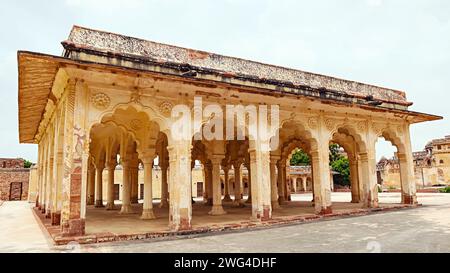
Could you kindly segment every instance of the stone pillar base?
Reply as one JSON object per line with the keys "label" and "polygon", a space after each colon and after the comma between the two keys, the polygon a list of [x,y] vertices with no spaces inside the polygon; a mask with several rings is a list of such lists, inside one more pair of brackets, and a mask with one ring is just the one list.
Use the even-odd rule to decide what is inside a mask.
{"label": "stone pillar base", "polygon": [[115,208],[114,202],[110,203],[112,202],[108,202],[106,205],[106,210],[114,210]]}
{"label": "stone pillar base", "polygon": [[60,212],[56,212],[51,214],[51,225],[54,226],[60,225],[61,218],[61,214]]}
{"label": "stone pillar base", "polygon": [[100,208],[104,207],[103,202],[102,200],[96,200],[95,202],[95,206],[96,208]]}
{"label": "stone pillar base", "polygon": [[278,202],[279,201],[271,201],[272,209],[280,209],[281,208]]}
{"label": "stone pillar base", "polygon": [[326,207],[322,207],[318,213],[316,214],[323,215],[332,214],[332,207],[330,206]]}
{"label": "stone pillar base", "polygon": [[[170,230],[175,231],[180,231],[191,230],[192,228],[192,227],[188,218],[186,218],[182,217],[179,224],[173,223],[169,224],[169,226]],[[172,223],[172,218],[171,221]]]}
{"label": "stone pillar base", "polygon": [[378,208],[378,200],[367,200],[364,205],[365,208]]}
{"label": "stone pillar base", "polygon": [[62,236],[66,237],[73,236],[83,236],[85,233],[85,220],[83,219],[71,219],[61,225],[62,232]]}
{"label": "stone pillar base", "polygon": [[208,198],[205,203],[205,205],[212,206],[213,204],[213,199],[212,198]]}
{"label": "stone pillar base", "polygon": [[119,213],[122,214],[132,214],[133,212],[131,205],[122,205],[121,209]]}
{"label": "stone pillar base", "polygon": [[95,201],[93,200],[95,199],[94,196],[88,196],[87,201],[87,203],[85,204],[90,205],[94,205]]}
{"label": "stone pillar base", "polygon": [[210,212],[207,213],[210,215],[223,215],[227,213],[223,208],[222,205],[213,205],[213,206]]}
{"label": "stone pillar base", "polygon": [[165,200],[162,200],[159,206],[159,208],[168,208],[169,206],[168,202],[166,201],[168,200],[163,201]]}
{"label": "stone pillar base", "polygon": [[234,200],[233,202],[233,206],[236,207],[245,207],[245,206],[242,200],[240,199],[238,200]]}
{"label": "stone pillar base", "polygon": [[[258,222],[263,221],[267,221],[271,219],[270,212],[270,206],[264,206],[263,211],[256,211],[256,213],[252,213],[252,215],[250,218],[251,221]],[[254,216],[255,215],[257,216]]]}
{"label": "stone pillar base", "polygon": [[418,204],[417,200],[417,196],[415,194],[411,195],[402,193],[402,203],[405,204],[414,205]]}
{"label": "stone pillar base", "polygon": [[140,218],[140,219],[145,220],[155,219],[157,217],[154,214],[153,209],[144,209]]}
{"label": "stone pillar base", "polygon": [[52,218],[51,217],[51,211],[48,209],[47,209],[45,214],[45,218],[48,219]]}
{"label": "stone pillar base", "polygon": [[225,202],[231,202],[232,200],[229,194],[226,194],[223,199],[222,201]]}

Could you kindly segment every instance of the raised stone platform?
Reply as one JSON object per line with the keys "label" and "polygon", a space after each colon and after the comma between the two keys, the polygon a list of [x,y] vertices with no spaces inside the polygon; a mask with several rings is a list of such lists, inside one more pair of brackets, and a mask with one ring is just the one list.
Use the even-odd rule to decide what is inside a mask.
{"label": "raised stone platform", "polygon": [[160,209],[155,205],[155,214],[157,218],[152,220],[140,220],[142,205],[133,205],[134,214],[118,215],[119,205],[115,211],[108,211],[100,208],[88,207],[86,222],[86,235],[79,237],[62,237],[60,227],[51,225],[51,221],[45,218],[45,215],[35,208],[34,212],[48,232],[56,245],[64,245],[70,242],[76,242],[83,244],[130,240],[179,238],[180,236],[192,237],[200,234],[260,229],[284,225],[297,224],[339,217],[358,216],[381,212],[417,207],[417,205],[407,205],[387,203],[382,203],[379,208],[371,209],[363,209],[360,204],[355,204],[344,202],[333,202],[333,213],[328,215],[316,215],[310,202],[298,201],[285,203],[281,209],[274,211],[272,220],[257,222],[250,221],[251,207],[237,208],[227,204],[223,206],[227,214],[219,216],[208,215],[210,207],[199,203],[193,204],[192,230],[175,232],[168,229],[168,209]]}

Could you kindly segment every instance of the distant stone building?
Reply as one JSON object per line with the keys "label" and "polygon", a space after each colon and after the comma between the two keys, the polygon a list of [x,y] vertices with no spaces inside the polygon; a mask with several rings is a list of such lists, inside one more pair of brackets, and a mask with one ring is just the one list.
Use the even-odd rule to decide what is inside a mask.
{"label": "distant stone building", "polygon": [[30,169],[24,167],[24,159],[0,158],[0,200],[8,201],[9,200],[27,200],[28,196],[28,192],[29,174]]}
{"label": "distant stone building", "polygon": [[[450,185],[450,135],[440,139],[434,139],[428,143],[423,151],[414,152],[413,155],[414,166],[415,182],[418,187],[427,187],[441,185]],[[400,169],[397,156],[390,159],[383,158],[378,162],[377,166],[378,182],[387,188],[400,188]]]}

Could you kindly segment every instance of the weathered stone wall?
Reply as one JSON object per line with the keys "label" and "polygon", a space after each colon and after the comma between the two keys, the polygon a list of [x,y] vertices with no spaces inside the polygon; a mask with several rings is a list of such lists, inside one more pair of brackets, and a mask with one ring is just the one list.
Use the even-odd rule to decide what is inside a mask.
{"label": "weathered stone wall", "polygon": [[29,174],[30,169],[20,168],[0,168],[0,200],[10,200],[17,195],[20,195],[20,200],[27,200],[28,196]]}
{"label": "weathered stone wall", "polygon": [[16,159],[4,158],[0,158],[0,168],[23,168],[24,166],[24,160],[22,159]]}

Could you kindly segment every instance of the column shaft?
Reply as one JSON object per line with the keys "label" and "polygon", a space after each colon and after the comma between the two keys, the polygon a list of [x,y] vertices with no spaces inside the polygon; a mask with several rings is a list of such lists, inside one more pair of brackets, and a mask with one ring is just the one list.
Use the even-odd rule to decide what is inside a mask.
{"label": "column shaft", "polygon": [[100,163],[96,165],[96,192],[95,207],[104,207],[103,202],[103,176],[104,164]]}
{"label": "column shaft", "polygon": [[115,208],[114,203],[114,178],[115,172],[116,162],[112,163],[109,163],[108,168],[108,173],[107,200],[106,209],[108,210],[112,210]]}
{"label": "column shaft", "polygon": [[149,158],[149,159],[144,160],[144,196],[143,211],[141,217],[141,219],[154,219],[156,218],[153,211],[153,202],[152,181],[152,180],[153,158]]}
{"label": "column shaft", "polygon": [[130,167],[128,162],[122,162],[123,171],[122,192],[122,204],[120,212],[120,214],[128,214],[133,213],[133,211],[131,205],[131,190],[130,171]]}
{"label": "column shaft", "polygon": [[227,213],[223,210],[222,203],[221,181],[220,178],[220,164],[223,157],[221,156],[213,156],[215,157],[211,159],[212,167],[212,181],[213,201],[213,205],[211,211],[208,213],[211,215],[222,215]]}
{"label": "column shaft", "polygon": [[276,159],[272,159],[270,162],[270,167],[271,187],[271,201],[272,209],[276,209],[279,208],[278,197],[277,177],[276,168]]}

